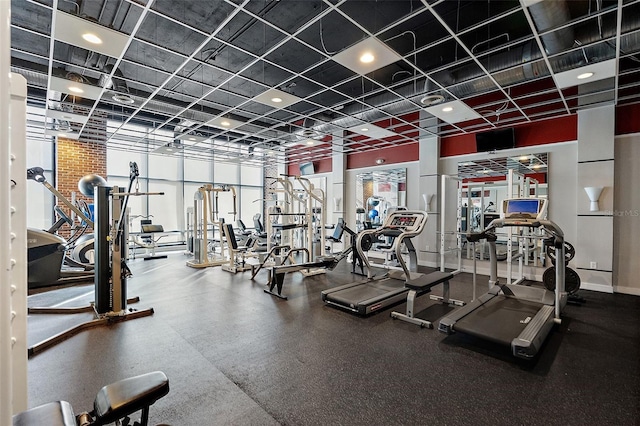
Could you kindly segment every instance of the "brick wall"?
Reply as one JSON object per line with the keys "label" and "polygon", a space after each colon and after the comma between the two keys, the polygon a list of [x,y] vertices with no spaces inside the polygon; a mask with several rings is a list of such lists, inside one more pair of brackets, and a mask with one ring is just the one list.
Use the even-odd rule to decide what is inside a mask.
{"label": "brick wall", "polygon": [[[79,140],[69,139],[58,137],[56,147],[56,189],[70,201],[72,192],[76,193],[76,200],[84,200],[89,204],[93,204],[93,199],[82,195],[78,189],[78,182],[84,175],[96,174],[106,179],[107,173],[106,136],[106,114],[99,112],[95,112],[88,121]],[[72,112],[88,114],[89,110],[83,107],[75,106]],[[69,235],[69,228],[66,224],[59,232],[66,239]],[[61,202],[56,202],[68,215],[71,212]],[[77,132],[81,129],[76,125],[72,125]]]}
{"label": "brick wall", "polygon": [[[61,138],[58,138],[57,144],[56,163],[56,188],[62,195],[71,201],[71,193],[75,191],[77,200],[84,200],[89,204],[93,203],[93,199],[83,196],[78,189],[78,182],[84,176],[90,174],[96,174],[101,176],[106,179],[107,174],[106,159],[106,144],[100,143],[85,142]],[[65,224],[61,231],[63,237],[68,237],[68,228]],[[63,206],[61,202],[56,203],[66,212],[70,214],[69,209]]]}

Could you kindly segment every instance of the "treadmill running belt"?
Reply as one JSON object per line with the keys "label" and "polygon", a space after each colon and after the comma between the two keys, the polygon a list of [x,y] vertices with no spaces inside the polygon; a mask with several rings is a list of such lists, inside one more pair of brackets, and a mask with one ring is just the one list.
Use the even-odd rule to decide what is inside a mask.
{"label": "treadmill running belt", "polygon": [[511,346],[512,340],[520,335],[521,331],[525,328],[530,320],[536,315],[542,304],[530,301],[503,296],[499,295],[491,299],[486,303],[455,323],[454,330],[488,340],[502,345]]}
{"label": "treadmill running belt", "polygon": [[385,280],[373,281],[368,282],[336,292],[330,294],[330,299],[335,302],[347,306],[357,306],[363,302],[376,298],[386,298],[409,291],[404,285],[404,282],[398,280],[384,279]]}

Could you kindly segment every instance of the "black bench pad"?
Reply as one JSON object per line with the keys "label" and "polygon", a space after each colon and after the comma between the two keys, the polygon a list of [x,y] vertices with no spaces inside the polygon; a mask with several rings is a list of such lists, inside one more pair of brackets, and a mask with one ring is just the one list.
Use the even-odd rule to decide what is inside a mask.
{"label": "black bench pad", "polygon": [[42,425],[53,426],[76,426],[76,420],[75,415],[71,406],[67,401],[59,401],[42,405],[23,412],[13,416],[12,421],[13,426],[38,426]]}
{"label": "black bench pad", "polygon": [[452,273],[436,271],[431,273],[424,275],[415,280],[405,282],[405,287],[413,290],[420,291],[424,291],[429,289],[434,286],[447,281],[453,278]]}
{"label": "black bench pad", "polygon": [[94,402],[94,408],[96,417],[104,424],[111,423],[128,415],[151,405],[160,398],[166,395],[169,391],[169,384],[168,379],[163,372],[157,371],[130,378],[124,379],[104,387],[99,391]]}

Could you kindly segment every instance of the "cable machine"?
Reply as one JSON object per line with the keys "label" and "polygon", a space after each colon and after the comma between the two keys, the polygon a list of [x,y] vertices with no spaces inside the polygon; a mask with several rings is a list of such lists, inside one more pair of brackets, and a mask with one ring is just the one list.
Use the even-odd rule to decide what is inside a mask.
{"label": "cable machine", "polygon": [[86,312],[94,312],[95,319],[82,323],[28,348],[29,357],[39,354],[46,349],[67,339],[84,330],[117,322],[148,316],[154,313],[153,308],[138,310],[127,308],[127,304],[138,302],[139,298],[127,299],[127,278],[132,275],[126,263],[128,232],[127,204],[130,196],[155,195],[165,195],[161,192],[139,192],[136,186],[136,192],[130,191],[139,174],[138,165],[134,162],[130,162],[130,170],[129,185],[126,191],[121,187],[94,186],[94,207],[95,265],[94,291],[96,300],[86,307],[74,308],[28,308],[28,314],[72,314]]}
{"label": "cable machine", "polygon": [[[228,263],[228,258],[226,254],[223,226],[224,219],[219,217],[219,193],[231,192],[233,200],[233,211],[228,213],[233,215],[233,221],[235,224],[237,213],[236,208],[237,198],[235,188],[231,186],[227,185],[216,187],[212,184],[205,184],[198,189],[194,195],[194,204],[192,216],[193,220],[193,229],[192,233],[194,259],[187,261],[187,266],[198,268],[203,268],[213,266],[217,266]],[[212,225],[212,239],[211,250],[209,250],[209,225]],[[215,242],[216,230],[220,249],[219,253],[215,251]],[[188,215],[192,213],[188,210]]]}
{"label": "cable machine", "polygon": [[[277,240],[276,236],[279,232],[280,238],[279,245],[292,245],[296,248],[305,248],[310,254],[309,261],[313,262],[317,256],[325,256],[325,235],[323,230],[326,219],[326,201],[324,191],[316,187],[306,178],[295,176],[285,176],[276,180],[283,188],[274,192],[284,194],[284,200],[276,200],[276,205],[268,207],[267,236],[270,250]],[[294,189],[291,177],[300,184],[301,189]],[[319,244],[318,250],[314,249],[314,244]]]}

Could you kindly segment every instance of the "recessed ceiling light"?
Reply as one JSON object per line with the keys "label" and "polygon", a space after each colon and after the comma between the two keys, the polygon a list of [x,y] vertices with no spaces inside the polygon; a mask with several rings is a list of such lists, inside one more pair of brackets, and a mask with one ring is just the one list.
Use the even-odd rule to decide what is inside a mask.
{"label": "recessed ceiling light", "polygon": [[71,120],[73,117],[69,115],[64,115],[61,117],[67,120]]}
{"label": "recessed ceiling light", "polygon": [[86,41],[93,44],[102,44],[102,39],[98,36],[96,34],[90,33],[84,33],[83,35],[82,33],[82,38]]}
{"label": "recessed ceiling light", "polygon": [[173,152],[173,149],[171,148],[166,148],[166,151],[171,152]]}
{"label": "recessed ceiling light", "polygon": [[360,129],[362,132],[366,132],[370,130],[368,129],[370,128],[364,127]]}
{"label": "recessed ceiling light", "polygon": [[253,98],[254,101],[262,104],[280,109],[285,108],[302,100],[302,99],[288,92],[275,88],[271,88]]}
{"label": "recessed ceiling light", "polygon": [[316,143],[312,140],[307,140],[306,144],[310,146],[314,145]]}
{"label": "recessed ceiling light", "polygon": [[442,108],[442,111],[445,112],[449,112],[453,111],[453,107],[449,106]]}
{"label": "recessed ceiling light", "polygon": [[196,139],[195,137],[189,137],[188,140],[193,141],[197,140]]}
{"label": "recessed ceiling light", "polygon": [[543,167],[543,165],[541,164],[536,164],[531,167],[534,169],[538,169]]}
{"label": "recessed ceiling light", "polygon": [[365,75],[371,72],[387,66],[403,59],[400,55],[383,42],[375,37],[369,37],[336,54],[332,59],[343,66],[361,75]]}
{"label": "recessed ceiling light", "polygon": [[373,54],[369,52],[366,52],[360,56],[360,62],[368,64],[368,63],[372,63],[375,59],[375,58]]}
{"label": "recessed ceiling light", "polygon": [[519,160],[527,160],[529,157],[526,155],[522,155],[524,156],[521,156],[520,155]]}
{"label": "recessed ceiling light", "polygon": [[225,120],[223,121],[222,121],[219,123],[223,126],[227,127],[231,125],[231,123],[229,121]]}
{"label": "recessed ceiling light", "polygon": [[69,85],[68,90],[74,93],[83,93],[84,91],[84,90],[76,86],[70,86]]}
{"label": "recessed ceiling light", "polygon": [[586,73],[579,74],[577,77],[577,79],[581,79],[580,80],[589,78],[593,76],[595,74],[592,72],[584,72]]}

